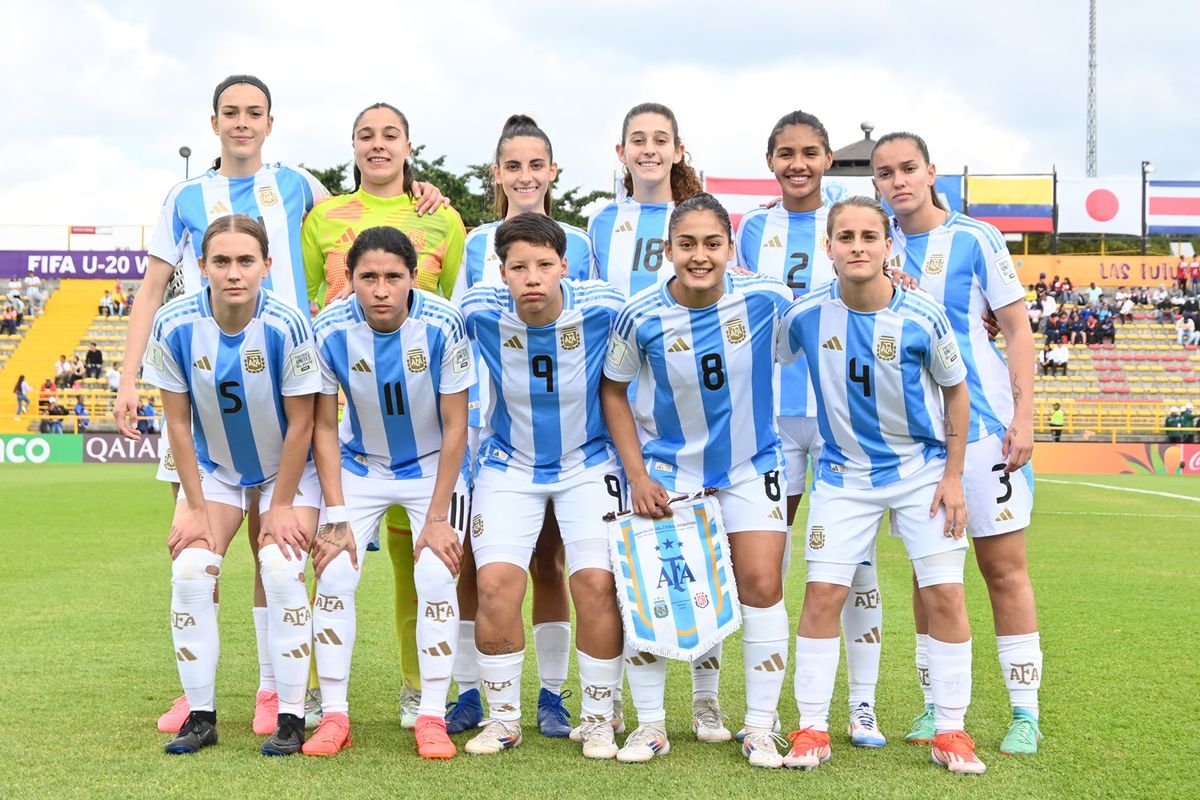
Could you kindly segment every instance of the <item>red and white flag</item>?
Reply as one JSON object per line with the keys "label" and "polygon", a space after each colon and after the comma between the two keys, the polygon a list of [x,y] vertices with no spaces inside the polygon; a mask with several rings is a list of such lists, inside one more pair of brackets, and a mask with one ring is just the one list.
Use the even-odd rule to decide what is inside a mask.
{"label": "red and white flag", "polygon": [[[780,197],[780,186],[774,178],[729,178],[704,176],[705,191],[715,196],[729,213],[734,227],[738,226],[741,218],[745,213]],[[822,181],[822,204],[830,205],[851,195],[864,195],[875,199],[875,192],[870,176],[835,176],[825,175]]]}
{"label": "red and white flag", "polygon": [[1148,182],[1147,193],[1147,222],[1148,232],[1152,234],[1175,234],[1196,235],[1200,234],[1200,181],[1166,180],[1156,180]]}
{"label": "red and white flag", "polygon": [[1058,233],[1095,233],[1141,235],[1140,186],[1137,178],[1121,179],[1067,179],[1059,178],[1057,188],[1058,218]]}

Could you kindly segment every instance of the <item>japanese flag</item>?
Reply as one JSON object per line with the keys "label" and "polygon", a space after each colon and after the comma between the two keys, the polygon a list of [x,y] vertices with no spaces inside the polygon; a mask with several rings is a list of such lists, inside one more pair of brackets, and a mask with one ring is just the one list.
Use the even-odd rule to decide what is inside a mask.
{"label": "japanese flag", "polygon": [[1140,186],[1137,178],[1119,179],[1060,179],[1057,186],[1058,217],[1058,232],[1063,233],[1096,233],[1141,235]]}

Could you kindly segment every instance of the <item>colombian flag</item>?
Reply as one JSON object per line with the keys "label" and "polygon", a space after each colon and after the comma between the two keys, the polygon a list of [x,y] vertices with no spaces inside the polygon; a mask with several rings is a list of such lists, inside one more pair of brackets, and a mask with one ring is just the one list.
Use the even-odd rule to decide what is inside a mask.
{"label": "colombian flag", "polygon": [[1054,223],[1053,212],[1054,189],[1052,176],[967,176],[967,197],[968,213],[971,217],[991,223],[1004,233],[1052,232]]}

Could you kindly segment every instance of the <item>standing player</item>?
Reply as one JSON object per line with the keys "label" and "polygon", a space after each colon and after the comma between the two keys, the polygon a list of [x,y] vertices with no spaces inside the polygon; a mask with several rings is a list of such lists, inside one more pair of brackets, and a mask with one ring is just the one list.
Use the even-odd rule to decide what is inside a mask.
{"label": "standing player", "polygon": [[[822,199],[822,177],[833,161],[827,130],[815,115],[796,110],[779,119],[768,137],[767,164],[781,187],[781,202],[769,208],[756,208],[743,217],[736,239],[739,266],[784,281],[798,298],[835,278],[825,245],[827,212]],[[882,610],[873,553],[857,570],[841,616],[845,638],[850,709],[849,734],[853,745],[882,748],[886,741],[878,727],[874,708],[881,650]],[[787,517],[790,530],[807,481],[807,460],[820,457],[821,439],[816,420],[816,399],[804,360],[798,360],[780,370],[779,416],[777,422],[783,445],[789,491]],[[790,532],[785,567],[790,559]]]}
{"label": "standing player", "polygon": [[286,755],[298,752],[303,741],[304,697],[309,664],[311,617],[303,578],[307,550],[316,524],[321,492],[308,454],[313,422],[313,396],[320,387],[320,374],[307,317],[261,286],[271,266],[265,229],[245,215],[230,215],[211,222],[202,241],[201,274],[209,285],[158,310],[143,364],[145,379],[160,388],[167,422],[172,431],[181,488],[168,542],[172,557],[172,631],[179,671],[191,712],[165,750],[169,753],[191,753],[217,742],[215,682],[219,647],[214,592],[224,554],[245,517],[248,502],[258,502],[261,515],[259,559],[267,603],[267,638],[279,697],[276,732],[261,747],[265,755]]}
{"label": "standing player", "polygon": [[[403,505],[421,534],[414,544],[414,581],[421,612],[416,628],[423,693],[415,728],[418,753],[426,759],[449,759],[457,751],[446,734],[445,705],[458,633],[458,607],[453,580],[459,564],[467,504],[464,464],[468,386],[475,380],[462,316],[447,301],[415,288],[417,254],[407,236],[393,227],[373,227],[361,232],[346,255],[353,295],[324,309],[314,324],[323,382],[318,404],[314,450],[328,509],[313,552],[318,578],[314,608],[315,650],[324,713],[319,727],[303,748],[306,755],[334,755],[351,742],[346,694],[356,631],[355,595],[361,575],[356,556],[374,537],[388,506]],[[338,431],[338,387],[346,394],[346,412]]]}
{"label": "standing player", "polygon": [[[1033,591],[1028,573],[1025,536],[1032,510],[1033,476],[1029,462],[1033,447],[1033,341],[1023,301],[1024,293],[1002,237],[992,225],[943,209],[936,195],[934,170],[924,140],[912,133],[892,133],[880,139],[872,152],[873,183],[896,214],[892,226],[898,264],[945,306],[966,365],[971,397],[971,413],[964,480],[970,533],[992,605],[1000,662],[1012,705],[1012,721],[1000,749],[1005,754],[1035,754],[1039,741],[1038,698],[1043,662]],[[931,738],[930,686],[926,683],[929,627],[920,593],[914,592],[918,671],[926,698],[926,710],[916,718],[906,740],[921,743]],[[990,307],[1008,344],[1009,363],[989,339],[980,318]]]}
{"label": "standing player", "polygon": [[[782,505],[786,490],[781,445],[775,425],[774,366],[775,326],[793,294],[782,284],[768,277],[726,274],[733,253],[732,232],[728,214],[712,196],[701,193],[678,205],[671,215],[666,256],[674,265],[674,277],[633,295],[616,321],[601,390],[605,418],[628,475],[633,511],[645,517],[665,515],[671,494],[714,488],[729,537],[731,557],[741,603],[747,706],[742,752],[754,766],[777,767],[783,763],[772,731],[787,658],[788,624],[782,597],[782,567],[787,527]],[[666,659],[643,659],[627,651],[628,675],[640,725],[627,739],[617,758],[626,762],[647,761],[670,750],[665,730]],[[628,397],[629,383],[637,377],[636,422]]]}
{"label": "standing player", "polygon": [[[506,121],[495,151],[492,173],[496,188],[495,207],[499,220],[476,227],[466,237],[464,261],[452,297],[459,304],[468,289],[478,285],[504,285],[500,273],[500,260],[494,244],[497,231],[504,221],[524,213],[551,214],[550,188],[558,172],[549,138],[530,117],[515,114]],[[569,715],[562,702],[562,686],[566,682],[571,642],[569,600],[564,579],[564,551],[552,508],[548,510],[529,569],[533,590],[533,632],[540,682],[538,720],[543,736],[566,736],[570,734]],[[459,687],[459,698],[447,715],[448,730],[453,734],[477,726],[483,718],[474,636],[477,591],[475,565],[468,538],[458,588],[461,613],[459,649],[456,656],[455,679]],[[592,274],[591,244],[585,232],[571,225],[559,222],[567,238],[568,277],[586,281]],[[490,382],[477,361],[481,379],[472,390],[469,415],[471,454],[477,451],[481,421],[490,396]]]}
{"label": "standing player", "polygon": [[[616,146],[616,155],[625,167],[624,184],[628,198],[608,205],[591,220],[588,233],[592,241],[598,277],[610,283],[627,297],[670,278],[674,275],[665,253],[670,218],[675,205],[702,191],[700,179],[688,161],[689,157],[679,136],[677,119],[669,107],[656,103],[643,103],[632,107],[623,119],[621,141]],[[731,738],[718,703],[718,693],[722,647],[718,644],[693,662],[693,728],[698,740],[705,742],[723,742]]]}
{"label": "standing player", "polygon": [[479,668],[491,715],[482,732],[465,745],[470,754],[492,754],[521,744],[520,701],[524,632],[521,610],[527,581],[525,574],[550,506],[556,514],[566,555],[577,620],[577,654],[583,699],[581,736],[584,757],[606,759],[617,755],[612,722],[614,693],[621,680],[622,635],[603,514],[621,509],[624,483],[600,410],[599,387],[610,327],[623,299],[618,292],[601,282],[565,280],[567,239],[561,227],[544,214],[526,213],[505,221],[494,235],[505,287],[475,286],[463,300],[468,329],[487,368],[493,396],[478,457],[471,530],[478,571],[479,607],[476,628]]}
{"label": "standing player", "polygon": [[834,205],[828,215],[829,252],[839,278],[792,303],[780,327],[779,352],[782,361],[805,357],[818,399],[818,419],[824,443],[817,469],[807,528],[807,586],[796,642],[795,694],[801,720],[784,765],[812,769],[830,759],[829,710],[839,657],[838,618],[857,566],[870,555],[879,525],[887,509],[907,548],[919,590],[930,613],[930,671],[935,707],[934,760],[955,772],[979,774],[985,770],[963,725],[971,687],[971,644],[962,581],[966,547],[962,473],[969,408],[966,374],[954,335],[942,309],[925,294],[898,290],[884,272],[891,244],[887,214],[873,199],[854,197]]}
{"label": "standing player", "polygon": [[[318,205],[304,222],[301,243],[310,299],[327,303],[348,293],[347,253],[358,233],[370,227],[387,226],[399,229],[409,237],[417,251],[416,288],[449,297],[461,262],[465,232],[459,215],[449,207],[420,216],[412,166],[408,160],[412,151],[407,117],[387,103],[375,103],[358,114],[352,127],[356,190],[349,194],[334,197]],[[402,509],[397,508],[387,514],[388,548],[395,580],[395,612],[402,676],[399,717],[403,728],[415,728],[421,701],[420,667],[415,640],[418,610],[413,575],[413,552],[411,526]]]}
{"label": "standing player", "polygon": [[[308,317],[309,301],[301,256],[300,235],[302,220],[315,203],[328,196],[325,188],[305,169],[278,164],[263,164],[262,148],[273,127],[271,94],[265,83],[252,75],[232,75],[219,83],[213,93],[211,125],[220,142],[220,155],[212,169],[171,189],[164,204],[162,217],[149,245],[149,264],[129,320],[124,362],[114,412],[119,431],[130,439],[141,437],[135,426],[140,407],[136,379],[154,316],[165,296],[197,292],[206,283],[198,267],[203,236],[211,220],[232,213],[245,214],[259,221],[266,231],[276,267],[265,279],[264,285]],[[254,617],[260,672],[254,723],[255,733],[266,734],[274,730],[277,702],[266,631],[266,603],[255,557]],[[184,695],[158,721],[159,731],[175,732],[190,712]],[[172,451],[165,440],[157,479],[179,486]],[[426,212],[442,203],[440,191],[426,184],[419,212]],[[252,553],[257,553],[258,519],[257,504],[249,503],[249,536]]]}

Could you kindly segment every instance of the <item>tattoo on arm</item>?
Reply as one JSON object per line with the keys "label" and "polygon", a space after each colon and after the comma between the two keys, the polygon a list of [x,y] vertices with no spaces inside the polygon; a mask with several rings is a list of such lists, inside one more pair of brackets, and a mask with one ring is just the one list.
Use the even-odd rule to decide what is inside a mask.
{"label": "tattoo on arm", "polygon": [[347,529],[346,523],[327,523],[319,527],[316,536],[317,541],[321,543],[336,546],[344,546]]}
{"label": "tattoo on arm", "polygon": [[953,422],[950,418],[946,418],[945,423],[945,434],[948,438],[951,437],[957,437],[957,433],[954,428]]}

